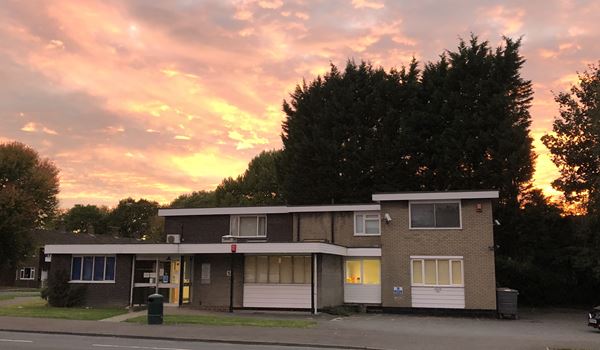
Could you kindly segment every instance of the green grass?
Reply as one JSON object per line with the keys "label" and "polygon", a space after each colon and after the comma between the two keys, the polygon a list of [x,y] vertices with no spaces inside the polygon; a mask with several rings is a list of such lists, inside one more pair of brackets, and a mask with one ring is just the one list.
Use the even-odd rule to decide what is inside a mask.
{"label": "green grass", "polygon": [[12,291],[8,292],[0,292],[0,301],[9,300],[13,299],[17,297],[33,297],[40,296],[40,292],[32,291]]}
{"label": "green grass", "polygon": [[128,311],[124,309],[96,308],[61,308],[48,306],[45,300],[39,300],[18,305],[13,305],[2,307],[0,307],[0,316],[25,317],[52,318],[78,320],[99,320],[126,313]]}
{"label": "green grass", "polygon": [[[227,316],[202,315],[164,315],[164,324],[192,324],[216,326],[243,326],[266,327],[300,328],[309,328],[316,325],[316,321],[308,320],[269,319]],[[141,316],[135,318],[129,319],[125,322],[142,323],[147,323],[147,316]]]}

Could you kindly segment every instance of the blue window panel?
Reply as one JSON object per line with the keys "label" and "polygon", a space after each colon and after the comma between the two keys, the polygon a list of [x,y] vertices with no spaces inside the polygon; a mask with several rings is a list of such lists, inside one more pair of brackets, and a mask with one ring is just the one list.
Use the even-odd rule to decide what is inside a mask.
{"label": "blue window panel", "polygon": [[88,281],[92,281],[93,271],[93,257],[89,256],[87,256],[83,258],[83,267],[82,280]]}
{"label": "blue window panel", "polygon": [[108,257],[107,256],[106,261],[105,280],[114,281],[115,273],[115,257]]}
{"label": "blue window panel", "polygon": [[72,261],[71,280],[80,280],[81,278],[81,266],[82,268],[81,261],[81,257],[73,257]]}
{"label": "blue window panel", "polygon": [[96,281],[100,281],[104,280],[104,262],[105,258],[102,256],[97,256],[93,258],[95,259],[94,266],[94,272],[93,279]]}

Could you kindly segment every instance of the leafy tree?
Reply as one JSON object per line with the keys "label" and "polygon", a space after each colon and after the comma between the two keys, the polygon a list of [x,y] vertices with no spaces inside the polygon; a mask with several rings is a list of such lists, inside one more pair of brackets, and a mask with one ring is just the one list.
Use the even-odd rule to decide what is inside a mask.
{"label": "leafy tree", "polygon": [[552,154],[552,159],[559,169],[561,177],[553,182],[553,186],[564,193],[565,197],[569,202],[578,204],[592,215],[596,216],[600,215],[600,66],[591,65],[589,70],[579,75],[579,84],[571,87],[570,91],[560,93],[554,98],[559,105],[559,117],[555,118],[553,126],[553,134],[548,134],[543,137],[542,141]]}
{"label": "leafy tree", "polygon": [[58,202],[56,196],[59,190],[58,168],[48,159],[42,159],[36,151],[22,143],[11,142],[0,144],[0,266],[14,266],[27,251],[28,247],[27,235],[31,229],[44,226],[54,214]]}
{"label": "leafy tree", "polygon": [[157,215],[158,209],[158,203],[156,202],[143,199],[136,200],[131,198],[127,198],[120,201],[117,207],[112,210],[109,216],[109,221],[110,225],[116,227],[120,235],[126,237],[141,238],[150,231],[151,221]]}
{"label": "leafy tree", "polygon": [[100,207],[93,205],[83,205],[77,204],[66,212],[63,217],[63,221],[66,229],[73,232],[80,233],[92,233],[103,234],[108,232],[108,220],[109,210],[105,207]]}
{"label": "leafy tree", "polygon": [[223,180],[221,184],[216,188],[215,193],[216,205],[221,206],[267,205],[284,204],[284,202],[279,184],[277,165],[281,155],[281,151],[272,150],[274,151],[263,151],[249,162],[247,170],[241,175],[234,179],[230,177]]}
{"label": "leafy tree", "polygon": [[208,207],[212,207],[216,206],[216,200],[214,191],[196,191],[189,194],[183,194],[179,196],[169,204],[169,208],[193,208]]}

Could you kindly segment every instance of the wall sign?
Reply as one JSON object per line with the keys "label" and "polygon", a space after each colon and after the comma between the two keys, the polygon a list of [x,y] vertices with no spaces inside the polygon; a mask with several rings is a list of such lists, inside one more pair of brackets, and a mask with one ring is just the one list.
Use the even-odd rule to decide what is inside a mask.
{"label": "wall sign", "polygon": [[393,292],[394,296],[402,296],[403,294],[403,287],[398,286],[394,286],[393,288]]}

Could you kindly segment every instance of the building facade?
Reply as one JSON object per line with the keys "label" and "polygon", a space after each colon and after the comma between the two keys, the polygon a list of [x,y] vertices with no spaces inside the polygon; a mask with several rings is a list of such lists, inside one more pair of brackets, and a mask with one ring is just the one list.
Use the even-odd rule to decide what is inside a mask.
{"label": "building facade", "polygon": [[144,304],[149,294],[161,293],[168,304],[210,309],[229,310],[240,308],[320,310],[345,304],[359,304],[389,311],[416,310],[466,310],[472,312],[493,313],[496,308],[492,200],[498,197],[498,191],[459,191],[453,192],[425,192],[374,194],[372,203],[351,205],[162,209],[158,213],[164,217],[167,242],[163,244],[59,244],[45,246],[46,254],[51,254],[51,272],[60,269],[69,271],[72,283],[87,283],[87,304],[121,306]]}

